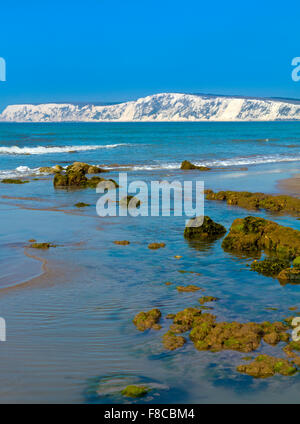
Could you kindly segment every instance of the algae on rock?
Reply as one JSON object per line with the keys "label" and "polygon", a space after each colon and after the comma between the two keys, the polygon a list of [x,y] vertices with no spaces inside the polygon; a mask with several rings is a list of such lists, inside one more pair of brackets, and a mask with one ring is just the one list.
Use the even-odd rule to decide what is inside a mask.
{"label": "algae on rock", "polygon": [[156,309],[152,309],[151,311],[145,312],[142,311],[135,316],[133,322],[139,331],[144,331],[148,329],[152,328],[158,331],[161,327],[158,323],[161,317],[161,313],[160,310]]}
{"label": "algae on rock", "polygon": [[207,241],[215,240],[223,236],[227,232],[224,226],[215,222],[208,216],[198,217],[190,219],[185,229],[184,232],[184,237],[190,240],[209,240]]}

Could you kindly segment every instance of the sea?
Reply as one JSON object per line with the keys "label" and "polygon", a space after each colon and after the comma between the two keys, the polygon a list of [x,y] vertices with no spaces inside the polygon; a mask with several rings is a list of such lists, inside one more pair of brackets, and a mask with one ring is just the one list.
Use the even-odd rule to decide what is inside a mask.
{"label": "sea", "polygon": [[[238,373],[235,368],[244,362],[244,354],[228,350],[217,353],[197,351],[188,337],[185,346],[175,351],[165,351],[161,339],[171,324],[165,315],[199,305],[200,292],[178,293],[177,285],[195,284],[204,289],[205,295],[218,297],[219,301],[209,305],[219,321],[259,322],[281,320],[292,315],[290,307],[300,307],[300,285],[281,285],[278,280],[255,273],[249,268],[252,258],[236,256],[222,250],[221,240],[208,244],[192,244],[183,238],[186,216],[99,216],[95,208],[100,195],[95,189],[73,190],[54,189],[52,176],[39,172],[40,167],[60,165],[64,168],[76,161],[97,165],[108,171],[104,176],[118,181],[120,173],[126,173],[129,182],[144,181],[149,187],[153,181],[203,181],[205,189],[220,190],[258,191],[273,194],[282,192],[279,182],[300,172],[300,122],[256,122],[225,123],[194,122],[190,123],[0,123],[0,179],[19,178],[29,183],[18,185],[0,183],[0,262],[0,315],[6,322],[6,341],[0,341],[0,403],[174,403],[300,403],[300,375],[257,379]],[[251,215],[264,217],[300,231],[300,222],[297,217],[273,215],[264,211],[248,211],[222,202],[204,201],[205,214],[229,229],[234,219]],[[132,321],[136,313],[156,308],[162,311],[161,330],[138,331]],[[144,384],[152,388],[147,396],[138,400],[129,400],[120,394],[128,384]],[[263,342],[254,355],[265,353],[283,358],[282,343],[274,347]],[[182,160],[213,168],[208,172],[180,170]],[[30,239],[52,243],[57,246],[43,251],[28,248]],[[153,242],[165,243],[165,248],[150,250],[147,245]],[[114,245],[115,240],[129,240],[128,246]],[[91,205],[80,209],[74,206],[78,201]]]}

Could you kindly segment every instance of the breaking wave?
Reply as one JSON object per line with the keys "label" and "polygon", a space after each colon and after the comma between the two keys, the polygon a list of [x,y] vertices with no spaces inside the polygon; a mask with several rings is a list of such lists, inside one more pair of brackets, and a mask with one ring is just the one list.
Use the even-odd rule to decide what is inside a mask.
{"label": "breaking wave", "polygon": [[[256,165],[270,163],[292,162],[296,162],[300,161],[300,156],[292,156],[274,155],[269,156],[240,157],[232,158],[211,160],[203,161],[191,160],[192,163],[198,166],[217,167],[224,167],[245,166]],[[181,163],[179,162],[173,162],[169,163],[146,164],[140,165],[120,166],[123,168],[139,171],[148,170],[176,169],[180,169]]]}
{"label": "breaking wave", "polygon": [[14,146],[8,147],[6,146],[0,147],[0,154],[17,155],[36,155],[56,153],[65,153],[85,151],[89,151],[101,149],[111,149],[124,146],[128,146],[129,144],[122,143],[124,144],[99,145],[90,145],[80,146],[78,145],[58,147],[60,146],[50,146],[22,147]]}

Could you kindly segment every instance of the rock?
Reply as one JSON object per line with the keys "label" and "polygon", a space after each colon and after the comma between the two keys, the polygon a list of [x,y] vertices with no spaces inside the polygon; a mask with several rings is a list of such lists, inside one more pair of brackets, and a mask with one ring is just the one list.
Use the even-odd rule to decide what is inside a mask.
{"label": "rock", "polygon": [[284,359],[277,358],[267,355],[259,355],[252,363],[238,366],[237,369],[238,372],[246,374],[256,378],[267,378],[272,376],[277,373],[285,376],[289,376],[293,375],[297,372],[297,368],[293,364],[288,361]]}
{"label": "rock", "polygon": [[139,331],[144,331],[151,328],[158,329],[158,327],[154,325],[157,324],[159,321],[161,317],[161,312],[157,309],[153,309],[147,312],[141,312],[136,315],[133,321],[134,325],[136,326]]}
{"label": "rock", "polygon": [[101,173],[108,172],[108,171],[101,168],[97,166],[91,165],[90,165],[87,171],[88,174],[96,174]]}
{"label": "rock", "polygon": [[[109,181],[105,179],[100,177],[95,176],[88,179],[87,179],[86,183],[86,187],[92,188],[96,188],[100,182]],[[117,183],[114,183],[115,187],[117,187]]]}
{"label": "rock", "polygon": [[267,343],[271,345],[275,345],[282,341],[287,343],[289,340],[288,327],[281,322],[269,323],[271,322],[255,323],[224,322],[218,323],[215,322],[216,316],[209,314],[203,314],[193,319],[192,328],[190,334],[190,338],[198,350],[209,350],[215,352],[223,350],[234,350],[246,353],[256,350],[260,345],[262,339]]}
{"label": "rock", "polygon": [[59,165],[55,165],[54,167],[48,167],[50,166],[44,167],[40,167],[39,170],[40,173],[51,174],[56,174],[54,173],[63,171],[63,167]]}
{"label": "rock", "polygon": [[295,258],[293,262],[293,267],[297,269],[300,269],[300,256],[299,256]]}
{"label": "rock", "polygon": [[202,297],[198,300],[201,305],[206,304],[204,303],[218,301],[219,299],[217,297],[209,296],[204,296]]}
{"label": "rock", "polygon": [[133,398],[137,398],[145,396],[150,390],[149,388],[145,386],[129,385],[121,392],[123,396]]}
{"label": "rock", "polygon": [[277,276],[281,271],[289,266],[289,261],[287,260],[276,258],[277,257],[274,258],[270,257],[272,258],[267,258],[261,261],[259,261],[255,260],[251,265],[251,269],[266,276]]}
{"label": "rock", "polygon": [[27,241],[31,243],[37,242],[36,241],[35,239],[31,239]]}
{"label": "rock", "polygon": [[190,329],[189,325],[185,324],[171,324],[169,330],[173,333],[184,333],[190,330]]}
{"label": "rock", "polygon": [[[210,350],[215,352],[223,350],[235,350],[246,353],[256,350],[259,347],[263,333],[261,326],[255,323],[249,323],[243,324],[236,322],[228,323],[229,322],[217,323],[209,324],[205,323],[205,332],[202,331],[203,324],[200,324],[200,333],[196,325],[191,334],[191,338],[194,337],[193,340],[196,348],[200,350]],[[196,333],[198,337],[195,336]]]}
{"label": "rock", "polygon": [[294,268],[289,268],[282,270],[277,277],[280,283],[284,284],[291,283],[297,284],[300,283],[300,269]]}
{"label": "rock", "polygon": [[191,240],[208,240],[208,241],[217,239],[223,236],[227,232],[224,226],[215,222],[210,218],[208,216],[204,216],[203,220],[203,224],[200,226],[192,226],[197,223],[197,221],[202,222],[202,217],[193,218],[189,220],[188,224],[185,229],[184,233],[184,237]]}
{"label": "rock", "polygon": [[263,340],[267,343],[274,346],[275,345],[282,341],[285,342],[289,342],[290,337],[288,333],[287,332],[288,327],[284,324],[281,322],[277,322],[271,323],[267,321],[261,324],[261,325],[263,332]]}
{"label": "rock", "polygon": [[192,271],[182,270],[178,270],[179,273],[184,274],[188,274],[186,273],[191,274],[193,274],[199,276],[203,275],[202,274],[198,272]]}
{"label": "rock", "polygon": [[114,244],[119,245],[128,245],[131,243],[129,241],[125,240],[121,241],[114,241]]}
{"label": "rock", "polygon": [[173,323],[182,326],[186,328],[191,329],[194,323],[195,319],[200,317],[202,313],[200,309],[196,308],[186,308],[176,314],[173,320]]}
{"label": "rock", "polygon": [[283,213],[287,213],[293,215],[299,215],[300,211],[300,199],[291,196],[285,195],[279,195],[275,196],[262,193],[241,192],[235,191],[222,191],[215,193],[211,190],[205,190],[206,198],[208,200],[213,200],[226,201],[228,205],[233,205],[241,207],[247,209],[251,210],[256,209],[265,209],[269,211]]}
{"label": "rock", "polygon": [[[300,341],[291,341],[290,343],[283,348],[283,350],[286,354],[287,356],[292,358],[297,357],[297,354],[300,354]],[[296,352],[298,353],[295,353]]]}
{"label": "rock", "polygon": [[89,179],[85,175],[86,173],[84,165],[80,163],[77,167],[73,165],[67,168],[66,174],[60,173],[55,173],[53,183],[55,188],[96,188],[100,182],[109,181],[113,183],[115,189],[119,186],[115,181],[111,179],[107,180],[106,179],[95,176]]}
{"label": "rock", "polygon": [[172,285],[172,282],[167,282],[164,284],[168,286]]}
{"label": "rock", "polygon": [[18,179],[13,179],[7,178],[9,179],[2,179],[1,183],[8,184],[25,184],[30,182],[28,181],[26,181]]}
{"label": "rock", "polygon": [[181,347],[186,343],[186,339],[184,337],[180,336],[176,336],[173,332],[169,331],[163,336],[163,344],[166,350],[172,350],[170,351],[177,349]]}
{"label": "rock", "polygon": [[292,327],[292,323],[293,319],[297,316],[292,316],[285,318],[284,321],[291,329]]}
{"label": "rock", "polygon": [[182,257],[183,256],[177,255],[173,257],[176,259],[181,259]]}
{"label": "rock", "polygon": [[59,172],[54,169],[55,168],[49,167],[40,167],[39,170],[40,173],[49,174],[56,174],[54,173]]}
{"label": "rock", "polygon": [[68,166],[67,168],[67,172],[83,172],[85,174],[87,173],[90,166],[89,164],[81,162],[74,162],[73,164]]}
{"label": "rock", "polygon": [[148,246],[149,249],[155,250],[160,248],[164,248],[165,247],[165,243],[150,243]]}
{"label": "rock", "polygon": [[273,252],[282,258],[288,259],[292,259],[300,255],[300,232],[291,228],[282,226],[272,221],[257,217],[249,216],[243,219],[235,219],[230,229],[230,231],[223,241],[222,246],[225,251],[240,252],[254,252],[261,251],[265,249],[270,252]]}
{"label": "rock", "polygon": [[178,286],[176,287],[179,292],[194,292],[202,289],[194,285],[189,285],[187,286]]}
{"label": "rock", "polygon": [[29,245],[30,248],[41,249],[49,249],[51,247],[56,247],[56,245],[49,243],[45,242],[41,243],[34,242]]}
{"label": "rock", "polygon": [[205,166],[198,166],[194,165],[190,162],[186,160],[182,162],[180,170],[193,170],[208,171],[212,169]]}
{"label": "rock", "polygon": [[175,318],[175,314],[167,314],[166,317],[166,319],[174,319]]}
{"label": "rock", "polygon": [[130,195],[128,195],[124,197],[120,200],[120,206],[130,208],[137,208],[139,207],[141,203],[139,199],[137,197]]}
{"label": "rock", "polygon": [[81,171],[88,174],[96,174],[100,173],[109,172],[97,166],[88,164],[83,162],[74,162],[72,165],[68,166],[67,171],[68,172],[81,172]]}
{"label": "rock", "polygon": [[81,208],[90,206],[90,204],[87,204],[83,202],[79,202],[74,205],[74,206],[78,208]]}
{"label": "rock", "polygon": [[70,187],[77,188],[83,188],[87,187],[87,179],[84,172],[82,171],[70,171],[65,174],[60,173],[56,173],[54,177],[53,183],[55,188],[66,188]]}

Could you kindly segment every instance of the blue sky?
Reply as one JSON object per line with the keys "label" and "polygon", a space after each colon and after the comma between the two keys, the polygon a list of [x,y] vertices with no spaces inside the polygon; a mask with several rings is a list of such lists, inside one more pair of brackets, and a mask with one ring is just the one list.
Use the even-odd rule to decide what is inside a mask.
{"label": "blue sky", "polygon": [[0,107],[11,103],[68,102],[98,102],[121,101],[163,91],[215,93],[260,96],[279,96],[300,98],[300,84],[291,80],[291,62],[293,57],[300,56],[299,1],[280,2],[257,0],[247,3],[239,1],[161,0],[130,0],[40,1],[23,1],[5,2],[1,5],[0,54],[7,61],[7,83],[0,82]]}

